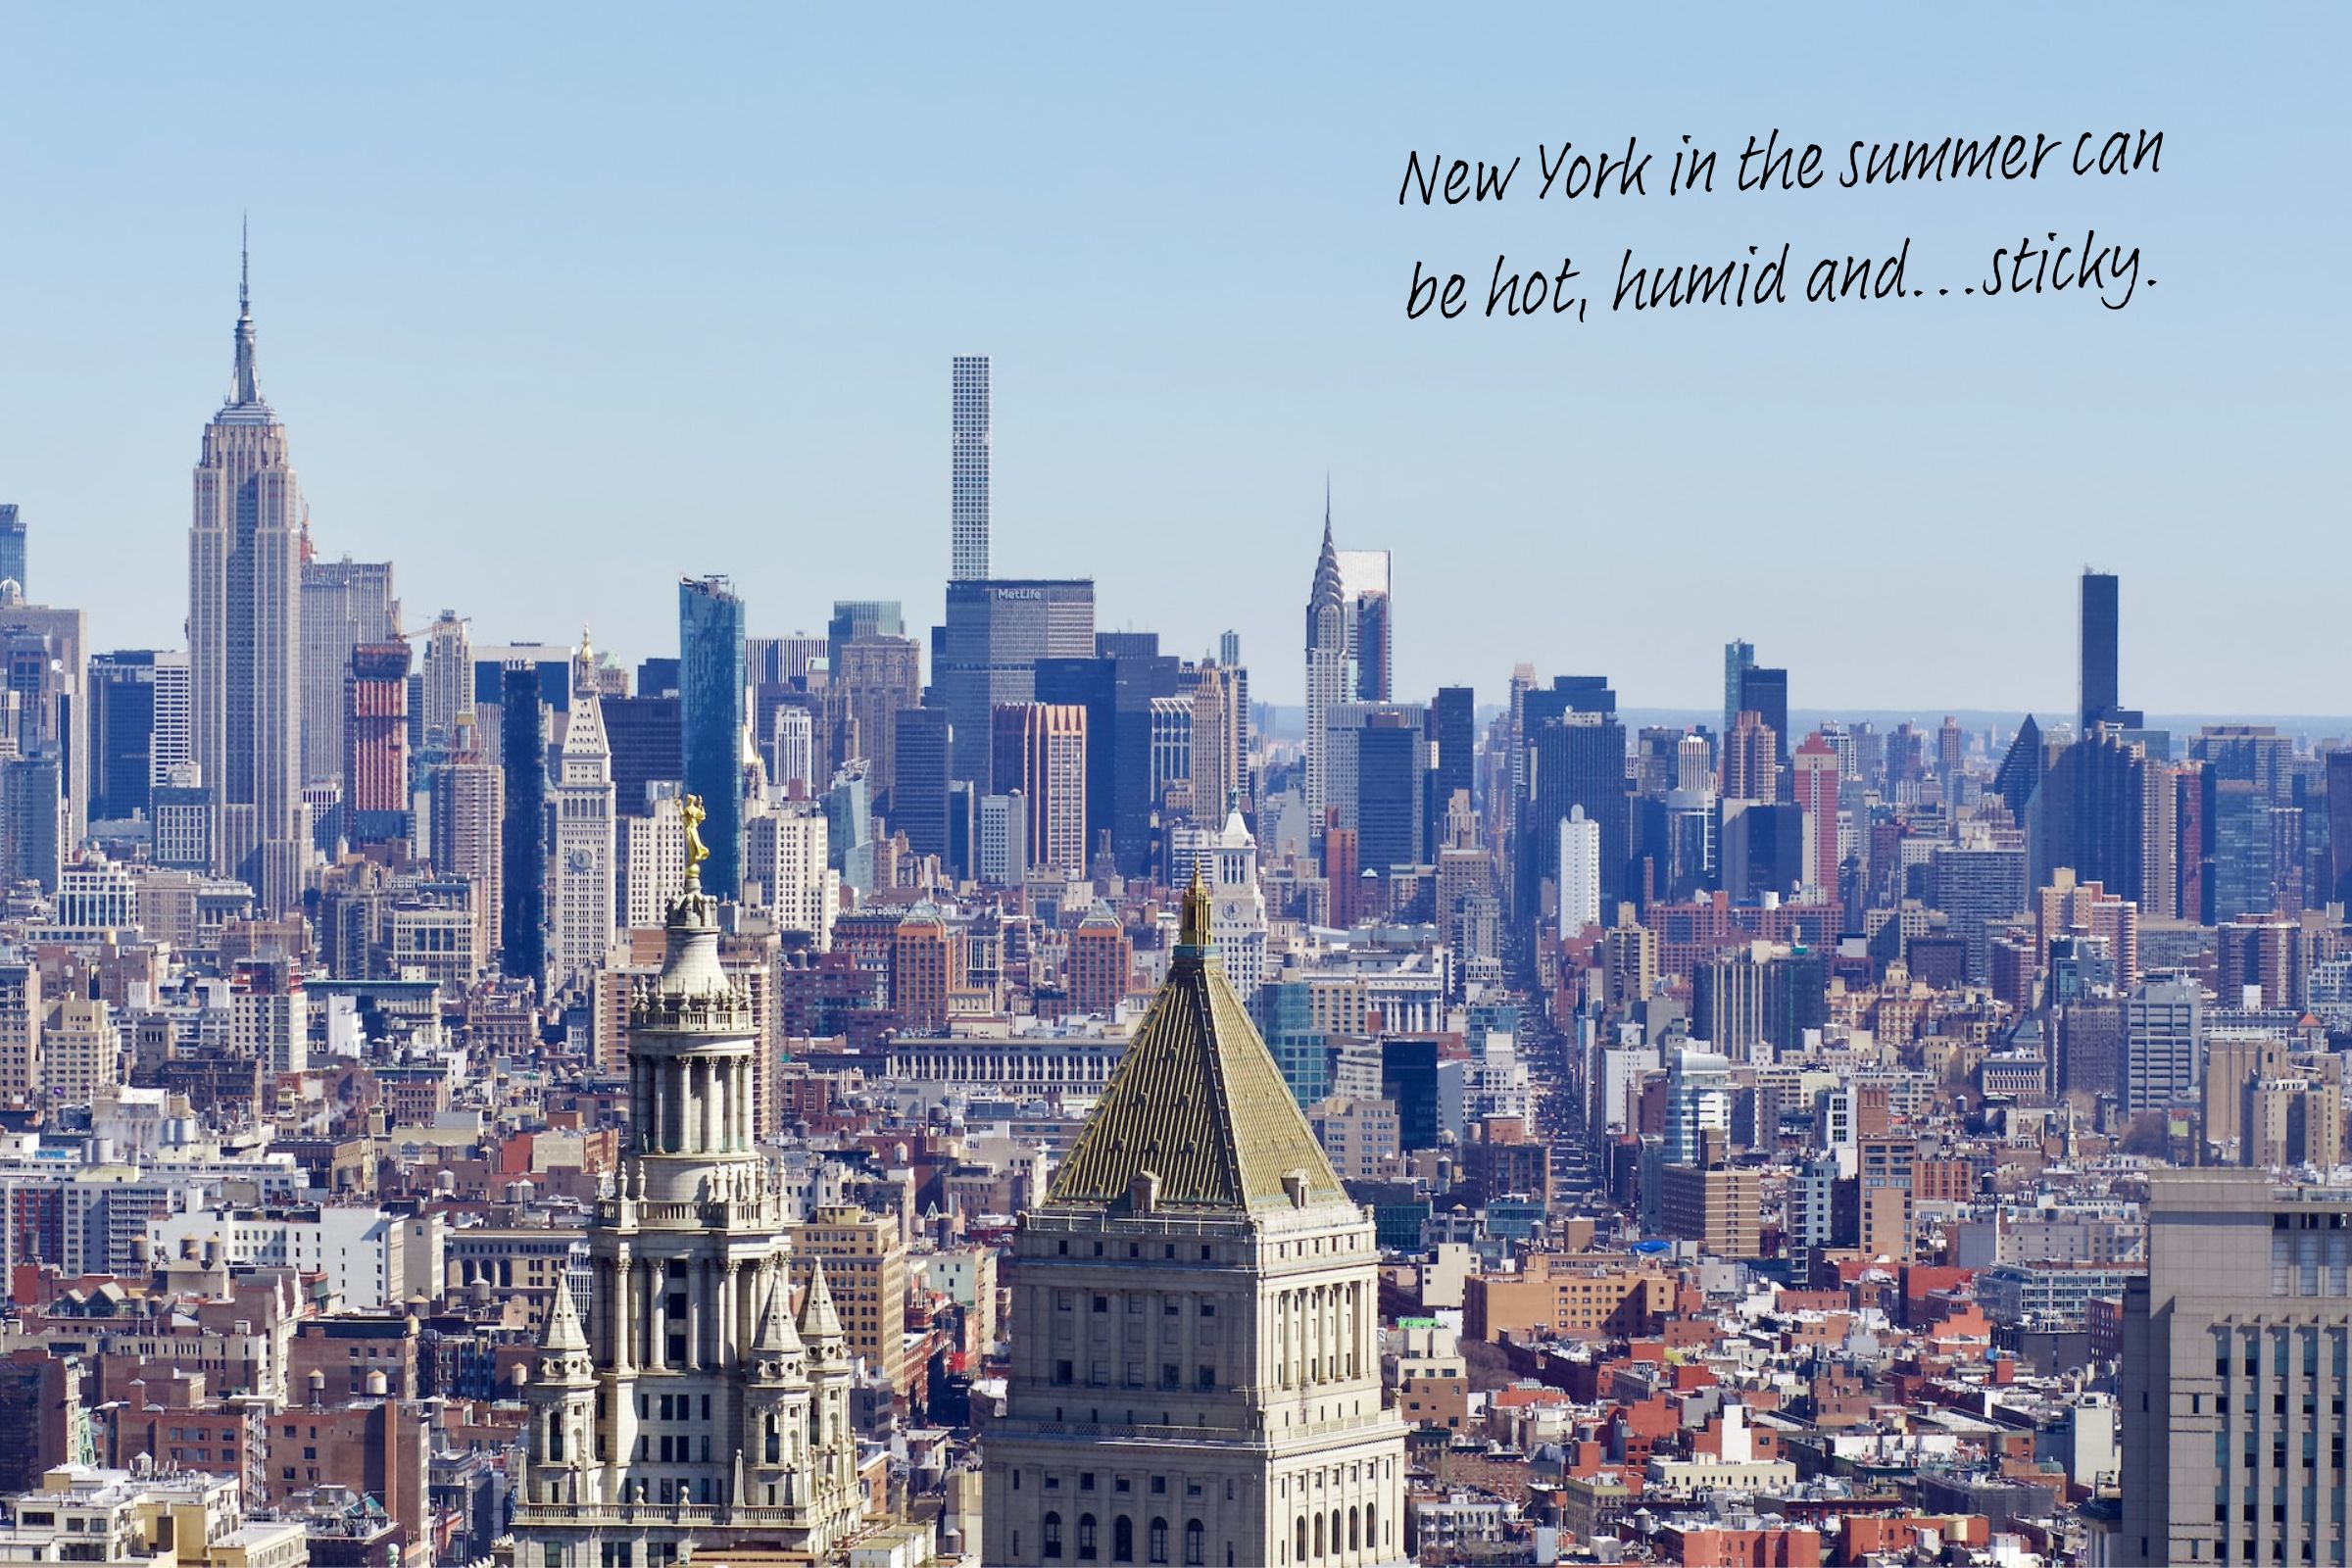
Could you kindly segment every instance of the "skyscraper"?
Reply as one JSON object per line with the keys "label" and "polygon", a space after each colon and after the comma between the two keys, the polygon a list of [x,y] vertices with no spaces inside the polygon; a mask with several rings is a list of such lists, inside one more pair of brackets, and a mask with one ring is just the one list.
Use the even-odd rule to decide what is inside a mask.
{"label": "skyscraper", "polygon": [[[855,720],[856,754],[871,762],[870,775],[886,789],[895,772],[893,750],[896,712],[921,704],[920,646],[911,638],[866,632],[839,643],[824,694],[829,712]],[[893,817],[893,806],[886,798],[881,805],[882,815]]]}
{"label": "skyscraper", "polygon": [[1320,832],[1329,799],[1327,725],[1331,710],[1352,697],[1348,649],[1348,612],[1338,555],[1334,542],[1328,491],[1321,548],[1311,586],[1305,624],[1305,723],[1302,797],[1310,834]]}
{"label": "skyscraper", "polygon": [[1514,895],[1521,918],[1531,920],[1541,907],[1544,881],[1558,877],[1559,823],[1579,805],[1598,826],[1600,845],[1600,906],[1605,912],[1625,897],[1625,869],[1628,858],[1629,814],[1625,783],[1626,747],[1623,728],[1613,715],[1579,708],[1544,721],[1529,737],[1526,792],[1520,814],[1519,866]]}
{"label": "skyscraper", "polygon": [[889,781],[894,801],[893,828],[906,836],[909,850],[916,855],[936,855],[945,862],[951,850],[950,788],[951,736],[948,711],[937,708],[903,709],[894,715],[895,776]]}
{"label": "skyscraper", "polygon": [[744,605],[725,576],[682,579],[679,586],[681,735],[682,777],[688,794],[701,796],[707,816],[701,831],[711,856],[703,869],[703,886],[715,898],[734,899],[740,883],[743,808],[743,767],[748,722]]}
{"label": "skyscraper", "polygon": [[[1349,1199],[1217,960],[1208,887],[1197,881],[1188,894],[1168,976],[1043,1202],[1020,1215],[1009,1266],[1013,1358],[1003,1415],[990,1423],[984,1453],[987,1559],[1010,1568],[1082,1562],[1396,1565],[1408,1560],[1403,1544],[1403,1432],[1381,1390],[1375,1243],[1368,1214]],[[1125,1333],[1132,1353],[1119,1353],[1118,1325],[1165,1324],[1164,1334]]]}
{"label": "skyscraper", "polygon": [[952,550],[951,580],[984,580],[991,575],[990,461],[991,435],[991,369],[988,356],[956,356],[952,363],[952,472],[951,516]]}
{"label": "skyscraper", "polygon": [[298,892],[301,710],[301,535],[304,510],[282,424],[259,392],[249,288],[241,278],[231,385],[227,399],[207,427],[193,480],[189,631],[196,756],[204,784],[215,790],[221,813],[218,871],[247,880],[270,911],[283,911]]}
{"label": "skyscraper", "polygon": [[1349,550],[1337,552],[1347,614],[1348,655],[1354,674],[1353,701],[1385,703],[1393,698],[1392,556],[1387,550]]}
{"label": "skyscraper", "polygon": [[[1343,823],[1356,830],[1358,869],[1376,871],[1384,877],[1399,866],[1417,866],[1434,861],[1426,832],[1427,761],[1426,715],[1416,705],[1382,707],[1363,713],[1360,726],[1332,736],[1334,752],[1351,745],[1352,814],[1343,813]],[[1339,784],[1341,769],[1335,765],[1332,779]]]}
{"label": "skyscraper", "polygon": [[1434,847],[1444,843],[1443,826],[1455,792],[1473,792],[1476,760],[1475,692],[1469,686],[1439,687],[1429,712],[1430,738],[1434,745],[1428,808],[1429,829],[1426,840]]}
{"label": "skyscraper", "polygon": [[[1156,634],[1099,634],[1094,659],[1042,659],[1036,665],[1035,688],[1038,701],[1084,706],[1088,716],[1089,860],[1107,830],[1114,858],[1123,875],[1142,876],[1149,869],[1157,841],[1153,828],[1162,783],[1178,774],[1190,777],[1190,700],[1178,697],[1181,661],[1159,652]],[[1156,749],[1162,741],[1176,739],[1163,720],[1162,701],[1185,708],[1182,765]],[[1237,700],[1246,702],[1246,687],[1236,680]]]}
{"label": "skyscraper", "polygon": [[826,648],[829,670],[839,672],[845,646],[853,641],[872,637],[898,638],[906,635],[901,603],[894,601],[853,601],[835,600],[827,625]]}
{"label": "skyscraper", "polygon": [[786,801],[750,819],[746,832],[747,853],[746,889],[756,880],[780,931],[806,932],[818,953],[830,949],[841,885],[840,872],[829,867],[827,818],[821,807],[812,801]]}
{"label": "skyscraper", "polygon": [[2107,1543],[2110,1561],[2236,1563],[2322,1561],[2346,1535],[2344,1427],[2332,1404],[2344,1396],[2352,1299],[2345,1287],[2352,1247],[2352,1194],[2339,1187],[2280,1187],[2259,1171],[2149,1171],[2148,1268],[2125,1286],[2119,1398],[2124,1423],[2120,1537]]}
{"label": "skyscraper", "polygon": [[408,745],[408,695],[411,653],[405,641],[360,643],[347,654],[340,759],[337,770],[343,780],[343,832],[355,845],[412,838]]}
{"label": "skyscraper", "polygon": [[17,504],[0,504],[0,581],[15,581],[21,590],[26,588],[26,531]]}
{"label": "skyscraper", "polygon": [[1745,672],[1754,666],[1754,645],[1741,640],[1735,640],[1726,644],[1725,654],[1724,704],[1720,734],[1728,735],[1739,713],[1754,706],[1745,699],[1743,688]]}
{"label": "skyscraper", "polygon": [[504,776],[500,768],[482,754],[479,735],[468,708],[452,727],[446,760],[430,772],[430,846],[433,865],[445,875],[463,878],[470,885],[476,952],[481,963],[500,954],[503,946]]}
{"label": "skyscraper", "polygon": [[2031,880],[2035,887],[2047,884],[2056,868],[2071,867],[2084,881],[2096,880],[2118,896],[2136,901],[2142,896],[2151,766],[2140,746],[2124,741],[2113,728],[2101,727],[2066,748],[2053,760],[2033,797],[2028,818]]}
{"label": "skyscraper", "polygon": [[[554,792],[553,894],[549,908],[548,965],[555,987],[585,989],[612,950],[616,928],[617,848],[614,788],[600,700],[585,680],[575,679]],[[594,655],[585,629],[577,663],[584,669],[593,666]]]}
{"label": "skyscraper", "polygon": [[1037,701],[1037,668],[1042,660],[1091,657],[1095,654],[1094,586],[1091,580],[983,579],[951,581],[947,589],[946,623],[936,639],[933,671],[935,698],[945,709],[952,732],[952,778],[986,792],[993,776],[990,755],[993,710],[999,704]]}
{"label": "skyscraper", "polygon": [[1581,805],[1571,807],[1569,816],[1560,823],[1558,920],[1560,937],[1571,940],[1580,937],[1586,928],[1599,924],[1600,831],[1598,823],[1588,818]]}
{"label": "skyscraper", "polygon": [[345,702],[353,649],[365,645],[386,645],[398,639],[399,605],[393,591],[393,572],[390,563],[358,563],[347,556],[331,563],[306,559],[301,566],[301,720],[302,779],[307,784],[341,780],[348,800],[349,784],[342,771]]}
{"label": "skyscraper", "polygon": [[1791,744],[1788,725],[1788,673],[1786,668],[1751,666],[1741,676],[1741,691],[1745,710],[1755,711],[1772,731],[1775,745],[1774,757],[1777,768],[1785,772],[1789,763]]}
{"label": "skyscraper", "polygon": [[2113,574],[2085,570],[2082,575],[2079,629],[2080,731],[2085,735],[2095,723],[2114,720],[2120,702],[2118,650],[2120,612],[2119,578]]}
{"label": "skyscraper", "polygon": [[447,609],[438,615],[428,631],[422,665],[421,715],[424,747],[429,753],[442,754],[453,746],[458,714],[473,710],[472,665],[466,620]]}
{"label": "skyscraper", "polygon": [[1776,755],[1778,736],[1754,710],[1742,710],[1724,738],[1722,794],[1726,800],[1770,803],[1778,799]]}
{"label": "skyscraper", "polygon": [[97,655],[90,662],[88,673],[89,732],[91,749],[89,816],[93,820],[122,820],[151,810],[154,742],[157,729],[157,653],[144,650],[123,650]]}
{"label": "skyscraper", "polygon": [[815,767],[814,731],[812,716],[805,707],[779,706],[775,712],[771,735],[770,775],[777,793],[784,798],[813,798],[818,780]]}
{"label": "skyscraper", "polygon": [[1190,790],[1194,819],[1200,823],[1222,822],[1229,806],[1247,786],[1248,760],[1244,748],[1243,699],[1233,671],[1207,660],[1195,670],[1192,694],[1193,716],[1190,731]]}
{"label": "skyscraper", "polygon": [[1087,786],[1087,709],[1074,705],[1029,703],[1001,705],[994,711],[994,784],[989,793],[1002,796],[1020,795],[1027,812],[1025,831],[1030,863],[1079,874],[1085,869],[1088,850]]}
{"label": "skyscraper", "polygon": [[2132,989],[2127,1000],[2122,1079],[2117,1088],[2119,1102],[2126,1114],[2196,1104],[2206,1036],[2201,986],[2197,980],[2178,975],[2147,979]]}
{"label": "skyscraper", "polygon": [[91,737],[87,711],[87,625],[83,611],[29,605],[17,590],[0,582],[0,673],[21,702],[15,738],[20,755],[41,754],[54,761],[67,816],[62,828],[68,848],[78,844],[86,829]]}
{"label": "skyscraper", "polygon": [[1839,771],[1837,750],[1818,731],[1801,744],[1793,756],[1791,779],[1795,804],[1803,814],[1803,873],[1805,885],[1818,891],[1822,898],[1833,901],[1838,896],[1840,857],[1838,836]]}
{"label": "skyscraper", "polygon": [[2024,718],[1994,776],[1992,793],[1999,794],[2020,825],[2026,821],[2034,795],[2040,787],[2045,761],[2043,737],[2034,717],[2030,712]]}
{"label": "skyscraper", "polygon": [[503,970],[509,977],[545,982],[545,904],[547,860],[546,790],[547,782],[546,716],[538,671],[520,663],[505,671],[501,704],[504,808],[501,857]]}

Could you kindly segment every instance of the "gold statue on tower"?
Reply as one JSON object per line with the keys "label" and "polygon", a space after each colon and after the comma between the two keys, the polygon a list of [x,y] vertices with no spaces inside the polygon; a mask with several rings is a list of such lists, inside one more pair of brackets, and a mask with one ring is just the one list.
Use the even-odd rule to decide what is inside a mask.
{"label": "gold statue on tower", "polygon": [[699,888],[699,869],[701,862],[709,858],[710,852],[699,833],[699,826],[707,816],[700,795],[688,795],[684,798],[681,814],[684,824],[686,843],[686,878],[689,889]]}

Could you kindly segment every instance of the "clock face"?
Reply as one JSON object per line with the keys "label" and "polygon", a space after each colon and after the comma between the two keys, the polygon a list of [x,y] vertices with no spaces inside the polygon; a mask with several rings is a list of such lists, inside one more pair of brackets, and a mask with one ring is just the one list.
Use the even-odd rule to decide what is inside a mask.
{"label": "clock face", "polygon": [[1237,902],[1229,902],[1225,907],[1225,915],[1230,919],[1236,919],[1240,917],[1241,907]]}
{"label": "clock face", "polygon": [[585,872],[591,868],[594,858],[592,852],[584,847],[575,847],[569,852],[566,862],[569,869],[575,872]]}

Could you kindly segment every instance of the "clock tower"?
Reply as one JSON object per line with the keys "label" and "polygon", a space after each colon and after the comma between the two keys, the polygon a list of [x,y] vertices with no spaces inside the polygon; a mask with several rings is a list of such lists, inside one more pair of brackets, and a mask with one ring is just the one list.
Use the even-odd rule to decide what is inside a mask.
{"label": "clock tower", "polygon": [[597,969],[607,962],[615,939],[615,797],[609,745],[597,694],[582,673],[593,667],[594,654],[584,629],[553,799],[555,822],[550,869],[548,968],[553,992],[576,992],[589,986]]}

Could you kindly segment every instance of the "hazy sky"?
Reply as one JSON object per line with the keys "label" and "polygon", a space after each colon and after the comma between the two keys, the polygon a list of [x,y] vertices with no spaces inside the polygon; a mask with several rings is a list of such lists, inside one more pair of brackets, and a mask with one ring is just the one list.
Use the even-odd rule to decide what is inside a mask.
{"label": "hazy sky", "polygon": [[[262,387],[285,419],[322,553],[393,560],[411,624],[455,606],[485,642],[596,635],[630,659],[674,650],[676,575],[732,572],[759,634],[819,628],[833,597],[896,597],[929,625],[947,564],[949,357],[994,355],[997,571],[1095,576],[1103,627],[1152,627],[1186,654],[1238,627],[1256,694],[1297,702],[1301,623],[1329,470],[1341,544],[1394,550],[1399,696],[1461,681],[1496,697],[1512,664],[1610,674],[1628,704],[1712,704],[1727,636],[1788,667],[1796,706],[2072,708],[2074,574],[2087,562],[2125,573],[2124,700],[2148,709],[2341,712],[2346,339],[2347,11],[2331,7],[1535,10],[1091,8],[917,12],[560,6],[96,8],[0,4],[0,489],[30,520],[34,598],[88,607],[99,647],[180,641],[190,464],[229,373],[239,210],[252,210]],[[1403,319],[1414,259],[1468,272],[1480,303],[1497,251],[1554,271],[1565,254],[1605,297],[1625,247],[1670,263],[1766,251],[1885,254],[1909,235],[1915,300],[1563,320]],[[2024,184],[1740,195],[1726,189],[1738,146],[1770,128],[1839,149],[1855,139],[2161,128],[2161,174]],[[1683,133],[1727,152],[1713,196],[1532,202],[1538,144],[1623,145],[1672,148]],[[1966,299],[1999,245],[2086,229],[2136,246],[2158,285],[2116,313],[2080,294]],[[1501,208],[1399,209],[1406,152],[1526,160]]]}

